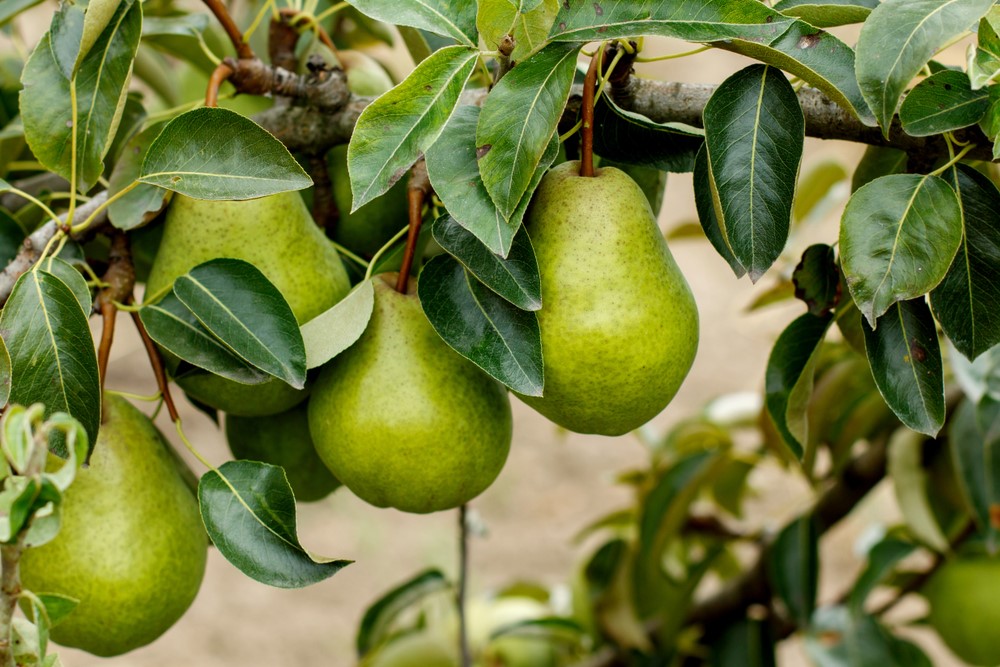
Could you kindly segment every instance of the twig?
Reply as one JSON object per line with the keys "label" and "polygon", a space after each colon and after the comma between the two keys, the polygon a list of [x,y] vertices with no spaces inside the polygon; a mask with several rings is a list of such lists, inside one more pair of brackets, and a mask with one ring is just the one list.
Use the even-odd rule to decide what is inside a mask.
{"label": "twig", "polygon": [[131,317],[141,337],[151,364],[157,383],[172,422],[178,423],[180,419],[179,415],[170,393],[169,384],[160,354],[155,344],[149,336],[141,320],[138,312],[130,312]]}
{"label": "twig", "polygon": [[456,597],[459,619],[459,645],[461,661],[461,667],[471,667],[472,663],[468,640],[466,606],[468,570],[469,533],[467,514],[467,504],[462,504],[459,509],[459,567]]}
{"label": "twig", "polygon": [[333,195],[332,184],[329,173],[327,162],[323,154],[309,155],[309,174],[313,181],[313,192],[312,215],[317,225],[325,230],[327,236],[332,236],[339,218],[339,212]]}
{"label": "twig", "polygon": [[214,108],[218,106],[218,96],[221,85],[233,75],[235,71],[231,65],[224,62],[218,65],[213,71],[210,76],[207,86],[205,98],[205,106],[209,108]]}
{"label": "twig", "polygon": [[211,11],[222,26],[227,34],[236,51],[237,55],[240,59],[253,59],[256,57],[251,47],[244,41],[242,33],[237,26],[223,3],[219,0],[202,0]]}
{"label": "twig", "polygon": [[277,17],[271,20],[269,25],[268,44],[269,60],[272,66],[279,67],[292,72],[297,71],[298,61],[295,54],[295,48],[299,38],[299,33],[288,21],[288,17],[283,13],[279,13]]}
{"label": "twig", "polygon": [[424,160],[419,160],[411,169],[408,185],[408,212],[409,230],[403,258],[397,280],[396,290],[402,294],[406,294],[411,269],[422,224],[422,213],[425,200],[432,191]]}
{"label": "twig", "polygon": [[113,343],[115,323],[118,309],[116,303],[125,302],[131,298],[135,282],[135,274],[131,253],[129,237],[123,232],[116,230],[112,237],[108,267],[102,279],[107,286],[97,294],[96,305],[102,316],[102,336],[98,351],[98,358],[100,385],[103,396],[111,347]]}

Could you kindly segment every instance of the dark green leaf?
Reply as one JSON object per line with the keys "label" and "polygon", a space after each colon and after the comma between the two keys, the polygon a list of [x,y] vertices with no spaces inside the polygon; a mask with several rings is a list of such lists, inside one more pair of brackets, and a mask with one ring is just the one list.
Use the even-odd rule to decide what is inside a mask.
{"label": "dark green leaf", "polygon": [[776,667],[775,651],[775,639],[770,629],[768,622],[749,618],[742,618],[728,625],[717,640],[713,638],[710,667]]}
{"label": "dark green leaf", "polygon": [[96,354],[86,316],[72,290],[60,279],[43,271],[30,271],[19,278],[0,316],[0,331],[11,356],[11,381],[10,402],[28,405],[38,402],[45,404],[47,416],[59,411],[69,413],[83,425],[91,442],[95,442],[100,421],[101,401]]}
{"label": "dark green leaf", "polygon": [[175,280],[173,289],[179,299],[209,331],[245,361],[299,389],[304,387],[306,372],[306,355],[302,336],[295,317],[284,298],[274,285],[253,265],[237,259],[221,258],[201,264]]}
{"label": "dark green leaf", "polygon": [[351,346],[361,335],[367,327],[374,307],[374,290],[371,280],[365,280],[354,287],[352,291],[331,308],[302,325],[301,331],[306,352],[307,367],[311,369],[321,366]]}
{"label": "dark green leaf", "polygon": [[105,157],[105,170],[111,169],[119,159],[125,144],[140,132],[146,123],[148,116],[142,102],[142,95],[136,92],[128,93],[121,111],[122,115],[115,135]]}
{"label": "dark green leaf", "polygon": [[868,146],[861,160],[855,168],[851,184],[851,193],[855,192],[865,185],[880,177],[889,175],[902,173],[906,171],[908,160],[907,152],[897,149],[879,146]]}
{"label": "dark green leaf", "polygon": [[795,297],[805,302],[811,314],[821,316],[831,313],[841,299],[840,272],[837,265],[833,248],[825,244],[815,244],[806,249],[799,264],[795,268],[792,278],[795,288]]}
{"label": "dark green leaf", "polygon": [[[990,542],[995,545],[1000,537],[1000,532],[993,519],[1000,504],[1000,438],[987,438],[983,428],[983,406],[995,414],[996,400],[987,395],[982,398],[979,406],[967,399],[961,403],[949,425],[948,435],[952,459],[961,492],[979,529],[987,534]],[[987,426],[995,433],[995,420]]]}
{"label": "dark green leaf", "polygon": [[818,585],[819,565],[818,543],[819,533],[816,521],[811,515],[791,522],[780,532],[768,553],[768,575],[777,596],[783,603],[788,611],[790,618],[801,628],[807,627],[815,610]]}
{"label": "dark green leaf", "polygon": [[299,543],[296,530],[295,500],[282,468],[264,463],[249,461],[231,461],[204,475],[199,483],[198,494],[203,521],[213,543],[227,560],[249,577],[266,584],[282,588],[300,588],[329,578],[351,562],[317,557],[305,550]]}
{"label": "dark green leaf", "polygon": [[737,73],[721,84],[705,107],[706,146],[714,191],[719,203],[716,210],[721,230],[727,245],[755,283],[783,251],[790,226],[792,201],[804,140],[804,119],[796,94],[782,72],[774,67],[753,65]]}
{"label": "dark green leaf", "polygon": [[911,299],[929,292],[944,278],[961,243],[962,235],[962,208],[955,191],[940,177],[914,174],[897,174],[876,179],[855,192],[846,206],[841,223],[840,238],[841,267],[854,301],[871,326],[895,302]]}
{"label": "dark green leaf", "polygon": [[766,373],[766,406],[783,440],[793,455],[800,460],[806,455],[804,446],[808,441],[808,425],[805,407],[812,390],[817,353],[829,327],[831,319],[806,313],[795,320],[784,330],[775,343],[768,361]]}
{"label": "dark green leaf", "polygon": [[884,0],[871,14],[862,27],[857,46],[857,78],[861,91],[877,119],[886,137],[903,92],[924,65],[953,37],[966,30],[988,11],[994,0]]}
{"label": "dark green leaf", "polygon": [[483,103],[478,124],[476,140],[479,168],[486,189],[502,215],[510,219],[525,197],[530,195],[529,187],[536,183],[535,175],[542,165],[570,92],[576,65],[577,45],[551,44],[518,65],[499,81]]}
{"label": "dark green leaf", "polygon": [[6,266],[17,254],[25,237],[24,232],[13,216],[9,215],[6,211],[0,209],[0,266]]}
{"label": "dark green leaf", "polygon": [[914,543],[903,541],[894,537],[886,537],[873,546],[868,552],[866,566],[856,580],[847,602],[852,614],[859,615],[863,613],[865,602],[871,592],[879,585],[885,581],[899,562],[915,551]]}
{"label": "dark green leaf", "polygon": [[76,268],[58,257],[50,256],[41,261],[41,269],[51,274],[63,282],[73,293],[77,299],[84,314],[89,317],[93,304],[90,290],[83,275]]}
{"label": "dark green leaf", "polygon": [[727,243],[719,224],[717,212],[718,201],[711,180],[711,171],[706,150],[703,146],[696,155],[693,177],[695,202],[701,226],[706,236],[716,251],[730,266],[738,279],[746,274],[746,269],[733,254]]}
{"label": "dark green leaf", "polygon": [[351,0],[350,4],[369,17],[392,24],[414,27],[450,37],[469,47],[476,47],[478,43],[478,34],[476,28],[476,3],[465,0]]}
{"label": "dark green leaf", "polygon": [[802,19],[810,24],[820,28],[826,28],[864,22],[874,8],[878,6],[880,0],[782,0],[774,5],[774,9],[788,16],[793,16]]}
{"label": "dark green leaf", "polygon": [[62,3],[54,15],[49,30],[50,46],[53,57],[63,77],[68,80],[72,78],[75,73],[78,55],[80,54],[84,27],[84,19],[87,6],[81,3]]}
{"label": "dark green leaf", "polygon": [[639,114],[621,108],[606,94],[600,97],[595,106],[594,151],[603,158],[624,163],[648,166],[669,172],[693,172],[695,157],[704,142],[704,131],[678,123],[657,123]]}
{"label": "dark green leaf", "polygon": [[235,354],[202,325],[191,311],[171,292],[154,304],[143,306],[139,311],[141,319],[151,338],[170,353],[187,362],[216,374],[244,384],[259,384],[269,379],[269,375],[255,368]]}
{"label": "dark green leaf", "polygon": [[428,319],[447,344],[493,377],[519,393],[532,396],[541,396],[543,392],[543,370],[540,332],[535,313],[518,309],[482,285],[455,258],[441,254],[427,263],[421,273],[418,289],[421,304]]}
{"label": "dark green leaf", "polygon": [[403,82],[378,98],[361,113],[349,144],[348,160],[353,198],[353,211],[385,192],[404,175],[407,169],[437,140],[453,111],[463,88],[474,70],[479,51],[465,46],[452,46],[441,49],[421,62]]}
{"label": "dark green leaf", "polygon": [[122,2],[114,16],[81,63],[73,83],[63,75],[53,53],[49,36],[43,38],[26,64],[22,74],[23,89],[20,100],[25,136],[34,155],[49,169],[69,180],[73,171],[72,136],[74,129],[71,87],[76,86],[76,157],[77,187],[80,192],[87,192],[97,180],[103,170],[103,159],[110,147],[120,119],[120,112],[126,100],[127,85],[140,35],[141,23],[141,2]]}
{"label": "dark green leaf", "polygon": [[200,108],[185,113],[171,120],[151,143],[142,164],[140,181],[199,199],[222,200],[244,200],[309,187],[312,182],[281,142],[254,122],[235,112],[220,108]]}
{"label": "dark green leaf", "polygon": [[448,216],[444,216],[435,222],[433,230],[434,237],[438,244],[457,259],[486,286],[519,308],[532,311],[542,308],[540,281],[537,264],[529,238],[523,230],[516,236],[506,260],[492,252],[473,235]]}
{"label": "dark green leaf", "polygon": [[934,437],[944,423],[945,409],[944,386],[941,354],[933,318],[923,298],[909,301],[901,301],[891,306],[878,320],[878,327],[874,329],[863,321],[867,354],[873,375],[880,392],[889,406],[905,425],[918,432]]}
{"label": "dark green leaf", "polygon": [[1000,227],[996,224],[1000,217],[1000,192],[991,181],[973,168],[959,164],[952,174],[963,208],[964,234],[959,251],[945,277],[931,293],[930,301],[935,317],[960,352],[972,360],[1000,342],[1000,286],[995,279],[1000,273]]}
{"label": "dark green leaf", "polygon": [[[141,183],[132,190],[110,204],[108,208],[108,218],[117,229],[128,230],[142,226],[152,220],[163,207],[168,191],[158,186],[146,183]],[[156,123],[134,136],[124,145],[121,157],[116,163],[109,179],[109,194],[114,195],[130,185],[140,177],[143,162],[150,146],[163,130],[165,123]]]}
{"label": "dark green leaf", "polygon": [[356,638],[356,647],[359,656],[363,656],[388,637],[390,627],[399,614],[405,611],[427,596],[447,589],[451,586],[438,569],[430,569],[422,572],[395,587],[369,606],[361,621]]}
{"label": "dark green leaf", "polygon": [[806,652],[817,667],[932,667],[932,663],[922,651],[914,644],[896,637],[872,617],[866,615],[856,616],[843,606],[819,608],[814,617],[812,625],[805,638]]}
{"label": "dark green leaf", "polygon": [[955,130],[976,124],[983,116],[989,107],[989,95],[987,90],[981,89],[977,91],[972,90],[968,77],[964,73],[945,70],[923,80],[907,94],[900,108],[899,114],[904,131],[911,136],[929,136]]}
{"label": "dark green leaf", "polygon": [[802,21],[785,16],[754,0],[709,0],[677,2],[637,2],[633,0],[604,0],[598,3],[578,2],[564,3],[550,37],[554,40],[586,42],[643,35],[655,35],[711,44],[716,47],[736,52],[780,68],[802,78],[825,93],[832,99],[871,126],[875,122],[859,90],[854,70],[854,52],[837,38]]}

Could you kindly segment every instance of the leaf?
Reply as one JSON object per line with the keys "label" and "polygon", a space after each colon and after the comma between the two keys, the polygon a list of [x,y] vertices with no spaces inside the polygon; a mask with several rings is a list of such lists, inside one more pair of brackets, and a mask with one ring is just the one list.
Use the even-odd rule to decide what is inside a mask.
{"label": "leaf", "polygon": [[906,426],[920,433],[934,437],[943,425],[945,413],[944,383],[940,349],[933,319],[923,298],[895,303],[878,320],[878,327],[874,329],[863,319],[866,351],[875,381],[886,403]]}
{"label": "leaf", "polygon": [[782,0],[774,5],[774,9],[788,16],[800,18],[812,25],[821,28],[826,28],[864,22],[872,11],[878,6],[880,0]]}
{"label": "leaf", "polygon": [[450,585],[442,573],[436,569],[429,569],[423,571],[389,591],[368,607],[360,623],[356,639],[357,654],[362,657],[388,637],[391,625],[399,615],[429,595],[448,589]]}
{"label": "leaf", "polygon": [[695,202],[701,226],[706,236],[716,251],[730,266],[738,279],[746,274],[746,269],[734,255],[728,245],[718,222],[716,195],[711,180],[711,171],[708,160],[707,151],[703,146],[696,155],[693,177]]}
{"label": "leaf", "polygon": [[889,440],[888,455],[888,471],[893,483],[896,498],[905,523],[915,537],[925,544],[942,553],[949,551],[949,543],[934,515],[928,495],[931,490],[928,485],[929,479],[923,460],[923,447],[925,436],[907,429],[898,429]]}
{"label": "leaf", "polygon": [[491,49],[495,49],[507,34],[513,35],[515,47],[510,56],[513,61],[518,62],[538,50],[545,44],[559,8],[559,0],[534,0],[530,3],[519,0],[479,0],[478,7],[477,23],[482,40]]}
{"label": "leaf", "polygon": [[817,667],[933,667],[931,662],[917,645],[894,636],[890,631],[869,615],[852,615],[848,609],[842,606],[818,608],[812,624],[805,637],[805,651]]}
{"label": "leaf", "polygon": [[150,145],[143,161],[139,181],[199,199],[220,200],[245,200],[309,187],[312,182],[281,142],[254,122],[235,112],[220,108],[198,108],[180,115],[168,123]]}
{"label": "leaf", "polygon": [[604,159],[630,164],[647,166],[669,172],[693,172],[695,157],[704,143],[704,134],[702,130],[679,123],[657,123],[639,114],[622,109],[606,94],[602,94],[595,105],[594,151]]}
{"label": "leaf", "polygon": [[142,322],[151,338],[170,353],[189,363],[221,376],[243,384],[259,384],[270,378],[268,374],[255,368],[234,353],[200,323],[193,313],[171,291],[156,303],[144,305],[139,312]]}
{"label": "leaf", "polygon": [[976,124],[983,116],[989,108],[989,92],[983,88],[977,91],[972,90],[968,77],[963,73],[946,70],[937,73],[923,80],[907,94],[900,108],[899,113],[904,132],[912,136],[929,136],[959,129]]}
{"label": "leaf", "polygon": [[807,248],[791,276],[795,287],[794,296],[806,303],[811,314],[818,316],[828,315],[834,310],[840,301],[841,293],[840,272],[836,262],[833,248],[825,244],[816,244]]}
{"label": "leaf", "polygon": [[750,618],[741,618],[729,624],[718,638],[712,640],[709,666],[714,667],[776,667],[775,650],[775,639],[767,622]]}
{"label": "leaf", "polygon": [[369,17],[392,24],[414,27],[450,37],[463,45],[475,48],[478,43],[476,25],[476,3],[463,0],[350,0],[351,5]]}
{"label": "leaf", "polygon": [[304,388],[306,372],[306,355],[303,340],[295,317],[284,298],[274,285],[253,265],[237,259],[219,258],[199,265],[175,280],[173,289],[178,298],[212,334],[248,363],[282,380],[297,389]]}
{"label": "leaf", "polygon": [[943,281],[930,293],[930,303],[935,316],[945,332],[961,353],[973,360],[988,349],[1000,343],[1000,286],[994,278],[1000,274],[1000,230],[995,222],[1000,218],[1000,192],[991,181],[973,168],[959,164],[952,173],[963,211],[964,233],[959,250]]}
{"label": "leaf", "polygon": [[307,368],[311,369],[321,366],[351,346],[361,335],[367,327],[374,307],[374,290],[371,280],[365,280],[354,287],[347,295],[331,308],[307,322],[300,328],[306,352]]}
{"label": "leaf", "polygon": [[142,29],[142,38],[155,43],[155,38],[162,36],[187,37],[193,39],[192,46],[197,47],[198,38],[209,28],[209,18],[208,14],[194,13],[190,14],[174,15],[168,17],[156,16],[144,17]]}
{"label": "leaf", "polygon": [[[966,30],[988,11],[993,4],[993,0],[884,0],[871,14],[862,27],[857,45],[857,79],[862,93],[883,130],[883,135],[888,139],[891,122],[905,88],[936,52],[958,34]],[[885,48],[890,43],[894,48]]]}
{"label": "leaf", "polygon": [[418,292],[423,310],[433,327],[447,344],[497,380],[519,393],[531,396],[542,396],[543,370],[541,341],[536,314],[516,308],[477,281],[458,261],[446,254],[431,259],[423,268],[418,285]]}
{"label": "leaf", "polygon": [[398,85],[367,106],[359,117],[348,150],[348,166],[353,196],[353,211],[387,191],[438,138],[452,113],[463,89],[474,69],[479,50],[463,46],[450,46],[439,50],[424,60]]}
{"label": "leaf", "polygon": [[240,460],[226,462],[216,470],[206,473],[199,482],[198,495],[203,520],[212,542],[229,562],[256,581],[281,588],[301,588],[329,578],[352,561],[318,558],[305,550],[299,542],[296,531],[295,500],[282,468],[264,463]]}
{"label": "leaf", "polygon": [[977,90],[989,84],[1000,72],[1000,36],[998,32],[1000,28],[1000,13],[995,5],[979,22],[978,37],[978,43],[975,48],[970,47],[968,51],[968,76],[973,90]]}
{"label": "leaf", "polygon": [[15,218],[0,208],[0,265],[6,266],[17,254],[25,237],[24,231],[17,222]]}
{"label": "leaf", "polygon": [[578,45],[550,44],[530,58],[522,62],[501,79],[486,98],[479,118],[476,141],[480,172],[487,191],[500,212],[506,219],[512,216],[524,197],[530,195],[529,189],[546,153],[569,95],[574,76]]}
{"label": "leaf", "polygon": [[784,527],[775,540],[768,553],[768,574],[777,597],[783,602],[792,621],[801,628],[808,627],[816,605],[819,569],[819,558],[818,549],[819,531],[816,519],[811,515],[794,520]]}
{"label": "leaf", "polygon": [[783,15],[755,0],[703,0],[696,2],[636,2],[632,0],[605,0],[596,3],[582,2],[564,3],[550,37],[554,41],[586,42],[646,35],[655,35],[705,43],[750,57],[794,74],[822,91],[839,105],[852,112],[867,126],[875,123],[856,81],[854,52],[837,38],[806,23]]}
{"label": "leaf", "polygon": [[0,336],[0,408],[7,406],[11,390],[12,363],[11,358],[4,339]]}
{"label": "leaf", "polygon": [[[1000,525],[996,524],[997,510],[1000,504],[1000,438],[987,436],[983,428],[984,424],[980,414],[983,406],[987,406],[994,415],[997,401],[988,395],[981,399],[978,406],[970,400],[964,400],[959,406],[949,425],[948,435],[951,453],[959,488],[979,529],[986,533],[991,546],[995,547],[1000,536]],[[995,430],[995,420],[988,427]]]}
{"label": "leaf", "polygon": [[826,160],[814,166],[804,175],[799,178],[793,202],[793,218],[795,222],[802,222],[811,218],[817,218],[825,213],[831,202],[838,194],[834,188],[847,178],[847,174],[840,162],[832,160]]}
{"label": "leaf", "polygon": [[141,2],[122,2],[116,13],[80,65],[73,81],[63,75],[53,53],[50,35],[44,36],[25,65],[22,75],[23,88],[20,99],[21,117],[25,122],[24,131],[28,144],[36,158],[50,170],[70,180],[73,169],[73,140],[74,124],[71,89],[76,88],[76,157],[77,189],[84,194],[95,184],[103,169],[103,160],[114,138],[126,98],[132,63],[139,42],[142,18]]}
{"label": "leaf", "polygon": [[807,312],[794,320],[777,339],[769,357],[766,373],[766,406],[784,443],[797,459],[802,460],[806,454],[804,446],[808,441],[808,426],[805,406],[812,391],[816,358],[831,321],[831,317],[818,317]]}
{"label": "leaf", "polygon": [[752,281],[756,282],[779,256],[785,246],[790,225],[792,200],[804,142],[804,118],[795,93],[782,72],[772,67],[753,65],[735,74],[720,85],[705,107],[706,146],[717,203],[716,211],[723,237],[736,259],[747,269]]}
{"label": "leaf", "polygon": [[955,191],[943,180],[934,176],[911,174],[898,174],[879,178],[858,189],[847,203],[841,222],[840,239],[841,267],[854,301],[871,326],[893,303],[921,296],[937,286],[945,276],[961,243],[962,233],[962,209]]}
{"label": "leaf", "polygon": [[434,238],[442,248],[457,259],[486,286],[522,310],[536,311],[542,307],[540,281],[537,262],[527,233],[523,230],[516,236],[506,260],[492,252],[471,233],[458,224],[449,216],[443,216],[436,221],[433,228]]}
{"label": "leaf", "polygon": [[83,425],[91,442],[95,442],[100,421],[101,402],[96,353],[87,320],[77,298],[66,284],[51,274],[40,270],[26,272],[18,279],[8,300],[0,315],[0,331],[11,357],[10,402],[30,405],[37,402],[45,405],[47,416],[60,411],[70,414]]}
{"label": "leaf", "polygon": [[40,3],[43,0],[4,0],[0,5],[0,27],[8,23],[8,22],[28,9]]}
{"label": "leaf", "polygon": [[[162,188],[148,183],[140,183],[134,189],[112,202],[108,208],[108,216],[113,226],[125,231],[143,226],[152,220],[163,209],[168,192]],[[109,194],[113,196],[130,185],[140,177],[143,161],[150,146],[163,130],[165,123],[155,123],[127,141],[123,148],[122,155],[115,165],[109,179]]]}
{"label": "leaf", "polygon": [[852,176],[851,189],[852,194],[868,183],[882,176],[905,173],[908,162],[908,154],[904,151],[892,148],[879,146],[868,146],[865,151]]}
{"label": "leaf", "polygon": [[855,582],[847,601],[848,607],[852,614],[859,615],[863,614],[865,602],[871,592],[879,585],[887,579],[897,564],[915,551],[915,544],[892,537],[886,537],[877,543],[869,550],[865,567]]}
{"label": "leaf", "polygon": [[80,271],[65,261],[52,255],[41,261],[40,268],[59,279],[72,291],[85,315],[89,318],[93,307],[90,289]]}

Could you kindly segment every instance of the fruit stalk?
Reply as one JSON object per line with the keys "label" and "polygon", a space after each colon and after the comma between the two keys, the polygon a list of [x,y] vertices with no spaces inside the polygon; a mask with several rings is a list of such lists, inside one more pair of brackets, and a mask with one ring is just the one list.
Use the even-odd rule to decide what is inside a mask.
{"label": "fruit stalk", "polygon": [[603,52],[603,47],[593,56],[584,81],[582,106],[581,149],[581,158],[580,176],[587,177],[594,177],[593,144],[595,92],[599,62]]}
{"label": "fruit stalk", "polygon": [[231,66],[224,62],[214,69],[209,79],[206,92],[205,101],[205,106],[209,108],[214,108],[218,106],[218,97],[220,86],[236,72]]}
{"label": "fruit stalk", "polygon": [[237,26],[223,3],[219,0],[203,0],[205,4],[211,11],[222,26],[234,47],[240,59],[252,59],[256,57],[250,45],[244,41],[242,33]]}
{"label": "fruit stalk", "polygon": [[144,326],[137,312],[130,312],[132,319],[142,339],[155,375],[157,383],[172,422],[177,423],[180,418],[169,390],[169,385],[159,352]]}
{"label": "fruit stalk", "polygon": [[469,534],[467,515],[467,504],[462,504],[459,509],[459,569],[456,595],[459,623],[459,649],[462,667],[471,667],[471,658],[468,640],[466,608],[466,590],[467,586]]}
{"label": "fruit stalk", "polygon": [[409,230],[404,255],[397,279],[396,291],[406,295],[409,278],[422,223],[422,213],[424,202],[431,189],[430,183],[427,173],[425,162],[421,159],[413,167],[410,174],[407,193]]}

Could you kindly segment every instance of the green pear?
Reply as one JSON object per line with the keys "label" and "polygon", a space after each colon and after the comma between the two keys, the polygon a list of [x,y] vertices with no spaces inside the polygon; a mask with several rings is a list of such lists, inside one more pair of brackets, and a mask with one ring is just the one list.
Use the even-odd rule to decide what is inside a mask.
{"label": "green pear", "polygon": [[658,414],[674,397],[694,361],[698,340],[698,313],[690,288],[671,255],[642,190],[623,172],[612,167],[597,169],[595,177],[580,177],[577,160],[556,166],[543,177],[524,222],[534,248],[541,277],[542,308],[538,313],[544,359],[544,396],[521,398],[530,406],[563,427],[575,432],[619,435],[639,427]]}
{"label": "green pear", "polygon": [[[147,299],[156,297],[170,287],[175,279],[201,263],[220,257],[241,259],[254,265],[275,285],[285,298],[299,323],[304,323],[335,305],[350,290],[350,283],[338,253],[315,224],[298,193],[288,192],[245,201],[210,201],[175,195],[167,211],[163,234],[147,283]],[[263,416],[288,410],[307,396],[307,390],[297,390],[276,378],[259,385],[245,385],[210,374],[195,374],[178,379],[178,384],[199,401],[226,412],[246,416]]]}
{"label": "green pear", "polygon": [[306,403],[302,403],[292,409],[281,414],[265,417],[243,417],[226,415],[225,430],[228,443],[234,456],[239,459],[254,460],[280,466],[284,469],[297,501],[307,502],[322,499],[340,486],[339,482],[327,469],[316,452],[309,431]]}
{"label": "green pear", "polygon": [[347,144],[341,144],[330,150],[327,157],[334,198],[339,214],[332,238],[341,245],[369,259],[401,229],[408,224],[407,178],[403,177],[385,193],[352,213],[351,209],[353,200],[347,163]]}
{"label": "green pear", "polygon": [[442,637],[427,631],[416,631],[395,638],[368,655],[361,663],[361,667],[459,667],[457,648],[445,642]]}
{"label": "green pear", "polygon": [[512,417],[506,389],[444,343],[428,322],[419,302],[413,279],[406,295],[394,290],[395,274],[383,274],[374,279],[375,302],[371,320],[359,340],[324,367],[314,387],[308,408],[310,430],[318,453],[332,473],[357,496],[374,505],[422,514],[457,507],[478,495],[492,483],[505,463],[512,437]]}
{"label": "green pear", "polygon": [[105,396],[105,417],[88,467],[82,468],[63,499],[61,531],[53,541],[36,548],[29,548],[22,557],[20,575],[25,588],[36,593],[53,593],[78,599],[80,604],[50,632],[54,641],[102,656],[118,655],[152,642],[174,624],[192,603],[199,589],[206,566],[207,542],[196,499],[181,477],[166,441],[147,417],[121,397]]}
{"label": "green pear", "polygon": [[1000,644],[997,640],[996,629],[1000,624],[1000,597],[997,592],[1000,581],[1000,558],[983,555],[951,557],[933,576],[921,592],[929,603],[930,611],[927,620],[948,647],[967,664],[987,667],[1000,666]]}

